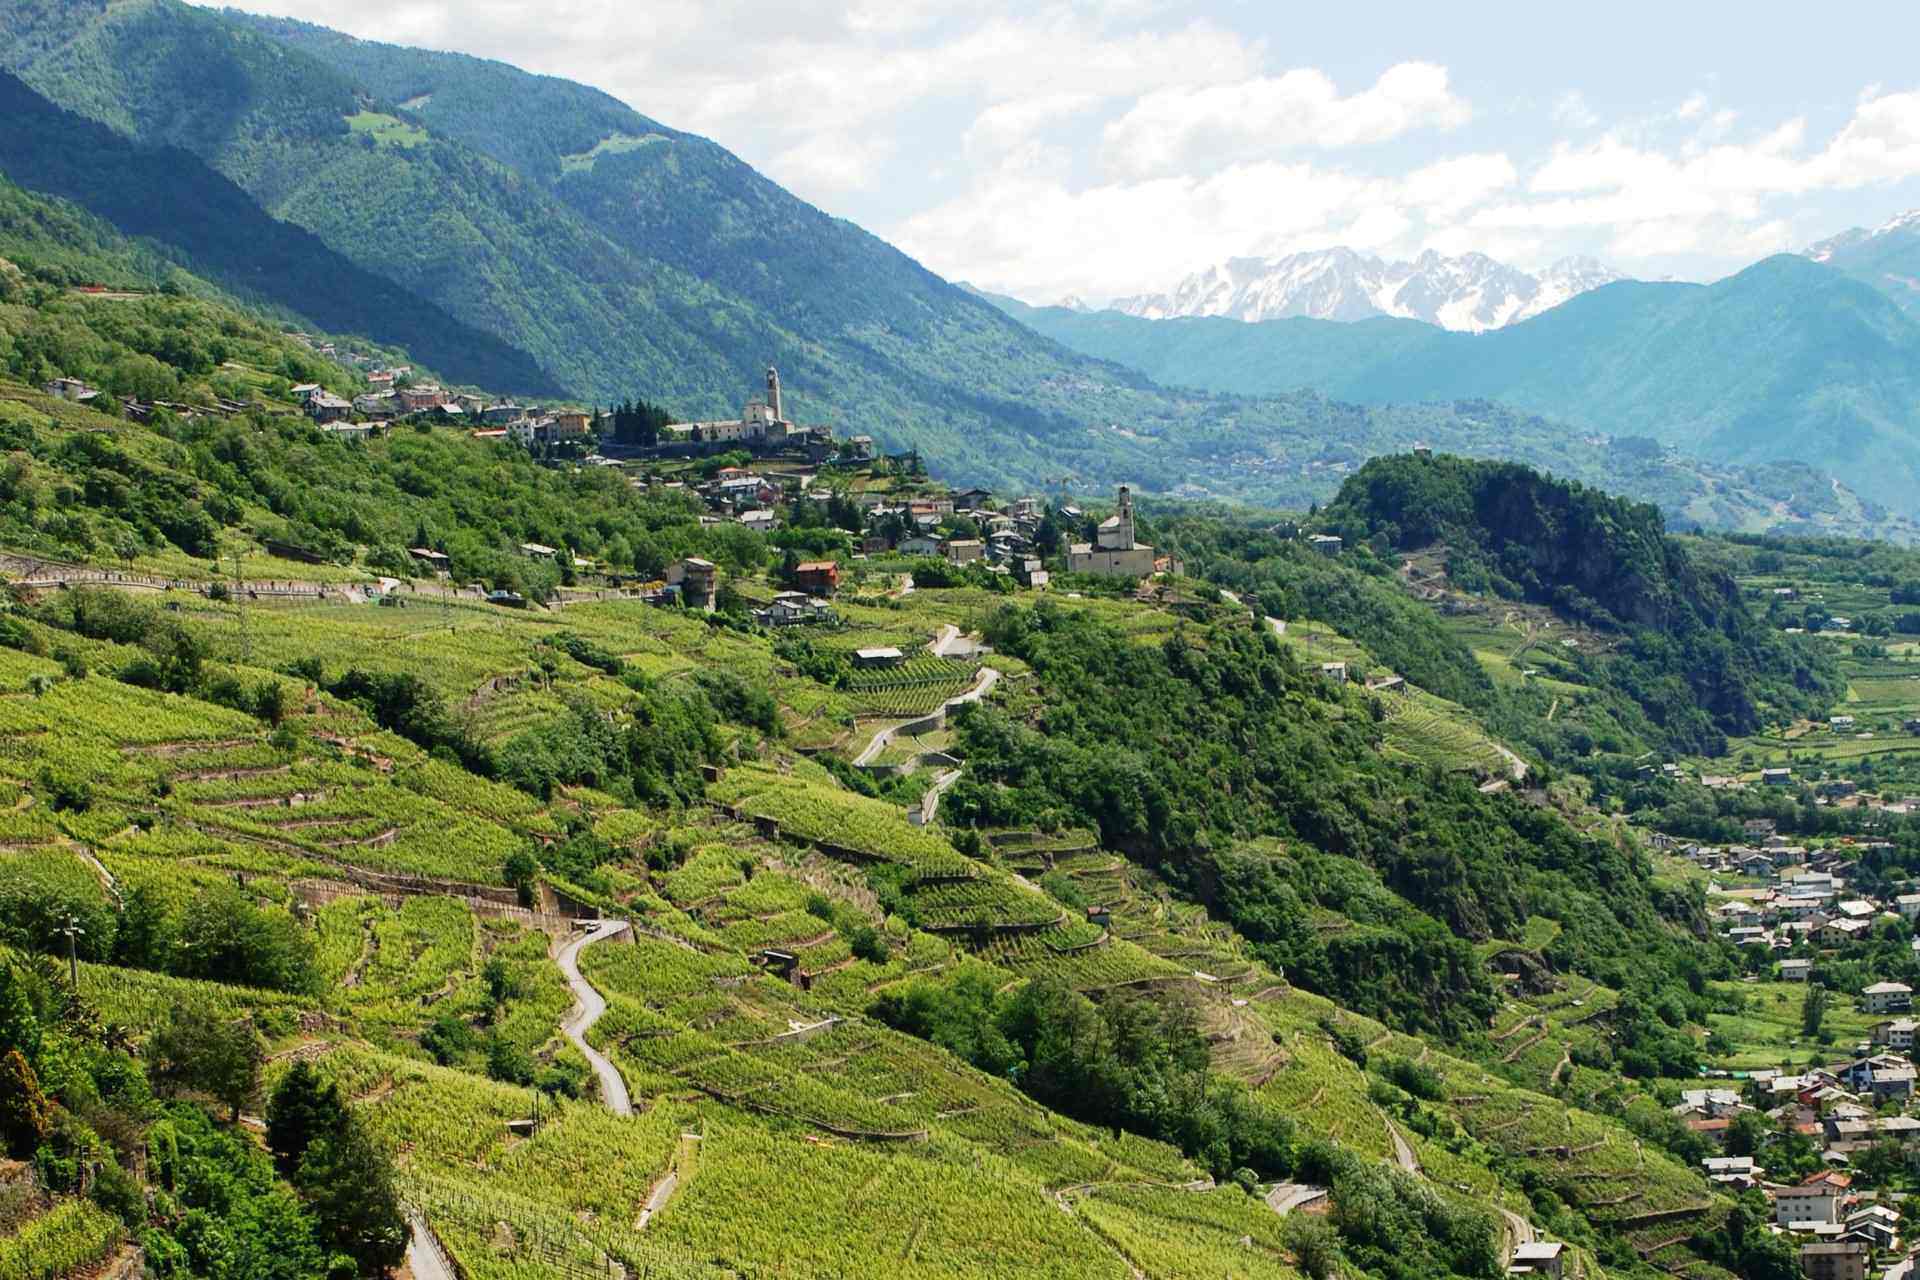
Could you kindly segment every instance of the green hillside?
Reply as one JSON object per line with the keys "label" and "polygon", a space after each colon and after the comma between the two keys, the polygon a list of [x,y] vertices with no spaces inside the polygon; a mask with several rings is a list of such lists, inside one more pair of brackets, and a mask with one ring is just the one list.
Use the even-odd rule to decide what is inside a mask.
{"label": "green hillside", "polygon": [[1722,735],[1751,733],[1764,724],[1818,712],[1839,695],[1843,682],[1819,650],[1776,631],[1751,609],[1728,572],[1698,564],[1683,543],[1668,537],[1657,510],[1508,464],[1412,455],[1374,459],[1344,484],[1339,497],[1320,514],[1325,527],[1391,556],[1424,553],[1441,561],[1449,585],[1548,607],[1574,625],[1626,639],[1588,656],[1574,643],[1589,673],[1626,696],[1665,732],[1665,746],[1716,753]]}
{"label": "green hillside", "polygon": [[300,228],[265,215],[247,194],[187,152],[173,146],[143,146],[83,117],[54,107],[12,76],[0,71],[0,105],[14,125],[0,139],[0,174],[23,186],[71,200],[181,266],[216,283],[228,293],[333,332],[361,334],[415,351],[420,359],[457,380],[532,394],[556,394],[558,385],[523,354],[334,251]]}
{"label": "green hillside", "polygon": [[[1082,1276],[1297,1278],[1324,1264],[1347,1274],[1497,1280],[1521,1229],[1566,1241],[1579,1273],[1725,1280],[1719,1257],[1686,1242],[1722,1230],[1731,1206],[1692,1167],[1693,1150],[1639,1137],[1623,1099],[1570,1106],[1492,1034],[1501,1007],[1481,946],[1536,947],[1585,992],[1624,990],[1697,1013],[1683,962],[1723,967],[1692,939],[1694,900],[1661,895],[1632,846],[1577,830],[1577,814],[1479,790],[1476,733],[1437,701],[1395,726],[1313,664],[1324,648],[1377,668],[1367,650],[1326,629],[1289,641],[1197,583],[1171,579],[1159,600],[897,584],[851,564],[830,645],[925,644],[945,628],[980,632],[1001,685],[946,741],[965,773],[926,826],[847,762],[889,717],[742,613],[712,617],[564,590],[549,609],[503,610],[419,580],[391,607],[186,578],[170,590],[18,589],[0,627],[0,1046],[17,1049],[44,1116],[39,1197],[15,1221],[16,1235],[63,1280],[138,1252],[193,1277],[238,1264],[290,1279],[374,1273],[390,1244],[378,1206],[403,1203],[466,1273],[484,1280],[569,1280],[592,1272],[785,1280],[889,1270],[915,1277]],[[271,414],[210,438],[124,423],[13,392],[9,444],[47,489],[122,475],[136,500],[95,484],[88,517],[134,521],[146,484],[194,483],[209,510],[267,501],[337,535],[339,572],[370,584],[388,528],[499,508],[488,546],[569,518],[640,538],[663,509],[623,484],[595,496],[450,433],[406,433],[338,454]],[[585,946],[578,965],[610,1007],[585,1035],[636,1104],[623,1116],[559,1028],[571,999],[552,957],[584,910],[631,922],[632,939]],[[280,1154],[291,1099],[324,1119],[331,1084],[367,1154],[274,1161],[252,1144],[251,1123]],[[1618,1041],[1582,1040],[1587,1070],[1673,1056],[1672,1030],[1623,1022]],[[1278,1212],[1284,1182],[1326,1188],[1331,1214]],[[67,916],[81,921],[76,989],[58,963]],[[751,599],[774,590],[754,562],[727,571]],[[325,525],[320,491],[352,492],[356,509]],[[795,981],[766,968],[769,949],[793,958]],[[77,451],[104,435],[112,451],[83,467]]]}
{"label": "green hillside", "polygon": [[1660,502],[1676,519],[1760,531],[1805,521],[1858,530],[1871,515],[1815,478],[1752,475],[1573,440],[1562,424],[1478,402],[1361,408],[1294,390],[1256,397],[1161,390],[1132,369],[1075,355],[939,279],[869,234],[791,197],[714,144],[639,115],[595,90],[479,60],[362,42],[302,24],[197,9],[169,0],[100,5],[62,0],[0,11],[0,62],[70,115],[13,88],[19,128],[0,140],[0,166],[24,184],[70,197],[236,295],[305,317],[315,326],[404,347],[444,375],[505,393],[559,389],[602,404],[639,396],[687,418],[728,415],[774,362],[798,416],[921,451],[938,473],[959,479],[1111,485],[1306,506],[1368,456],[1425,441],[1453,451],[1551,464]]}

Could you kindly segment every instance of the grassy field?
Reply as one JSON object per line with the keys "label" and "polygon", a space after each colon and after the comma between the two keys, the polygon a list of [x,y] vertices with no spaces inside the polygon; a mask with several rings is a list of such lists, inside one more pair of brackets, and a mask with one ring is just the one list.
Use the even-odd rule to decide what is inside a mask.
{"label": "grassy field", "polygon": [[1834,993],[1824,1014],[1822,1039],[1812,1041],[1802,1036],[1802,1006],[1807,990],[1803,983],[1714,983],[1714,991],[1724,997],[1739,999],[1745,1006],[1741,1013],[1713,1015],[1710,1029],[1732,1043],[1733,1051],[1719,1059],[1719,1064],[1733,1071],[1830,1061],[1848,1055],[1856,1042],[1867,1038],[1870,1028],[1882,1018],[1857,1011],[1852,998],[1844,993]]}
{"label": "grassy field", "polygon": [[364,110],[345,119],[351,132],[370,136],[379,146],[409,148],[424,144],[430,139],[427,131],[391,115]]}

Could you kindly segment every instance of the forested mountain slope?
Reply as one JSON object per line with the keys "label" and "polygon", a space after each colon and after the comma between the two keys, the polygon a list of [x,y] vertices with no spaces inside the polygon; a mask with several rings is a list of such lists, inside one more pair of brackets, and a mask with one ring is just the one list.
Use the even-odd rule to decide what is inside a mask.
{"label": "forested mountain slope", "polygon": [[245,192],[189,152],[171,145],[146,146],[46,101],[13,76],[0,71],[0,108],[10,123],[0,138],[0,174],[35,190],[74,200],[130,236],[146,240],[184,267],[217,283],[234,295],[298,316],[327,331],[381,335],[389,342],[407,346],[449,378],[530,394],[555,394],[559,385],[524,354],[333,250],[302,228],[267,216]]}
{"label": "forested mountain slope", "polygon": [[[1069,468],[1097,403],[1101,421],[1126,415],[1151,433],[1205,415],[1130,374],[1065,354],[871,237],[796,200],[711,143],[658,126],[600,95],[490,64],[310,39],[298,45],[272,38],[247,21],[161,0],[105,7],[76,1],[8,12],[0,26],[9,65],[43,94],[148,143],[184,146],[240,185],[270,213],[310,229],[332,248],[508,340],[576,394],[603,400],[639,393],[691,417],[728,413],[770,362],[780,365],[799,415],[875,434],[896,447],[919,443],[952,471]],[[386,81],[421,107],[411,113],[367,79],[385,60],[401,64]],[[342,46],[359,52],[342,70],[322,59]]]}
{"label": "forested mountain slope", "polygon": [[1715,528],[1858,528],[1872,516],[1816,479],[1737,474],[1571,440],[1566,426],[1482,403],[1365,408],[1298,393],[1250,397],[1161,390],[1133,370],[1070,353],[933,275],[871,235],[795,199],[714,144],[646,118],[594,90],[475,59],[369,44],[305,25],[191,8],[174,0],[50,0],[0,11],[0,63],[83,122],[23,98],[16,103],[30,127],[7,134],[16,179],[63,193],[138,235],[155,237],[223,288],[305,314],[315,326],[404,346],[439,371],[505,393],[558,389],[601,404],[639,395],[684,417],[728,415],[774,362],[799,417],[874,435],[888,448],[918,447],[939,474],[969,480],[1068,481],[1305,505],[1328,496],[1342,472],[1371,454],[1424,441],[1450,450],[1564,465]]}
{"label": "forested mountain slope", "polygon": [[1509,464],[1436,456],[1405,455],[1374,459],[1347,481],[1319,520],[1349,541],[1394,557],[1422,551],[1441,558],[1449,583],[1500,597],[1548,605],[1562,618],[1624,639],[1612,652],[1593,654],[1586,663],[1666,730],[1672,744],[1713,753],[1720,735],[1750,733],[1769,719],[1791,719],[1824,709],[1844,688],[1830,659],[1803,640],[1780,633],[1755,614],[1725,571],[1698,565],[1685,547],[1667,534],[1658,510]]}

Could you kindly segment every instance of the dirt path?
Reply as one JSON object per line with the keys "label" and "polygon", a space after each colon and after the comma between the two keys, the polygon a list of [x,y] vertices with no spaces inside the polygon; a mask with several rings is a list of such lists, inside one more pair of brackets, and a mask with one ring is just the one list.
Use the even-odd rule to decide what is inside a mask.
{"label": "dirt path", "polygon": [[692,1177],[695,1171],[698,1157],[698,1144],[704,1139],[701,1134],[682,1133],[674,1159],[665,1175],[656,1183],[639,1214],[635,1224],[635,1230],[645,1230],[650,1220],[666,1207],[683,1179]]}
{"label": "dirt path", "polygon": [[1509,772],[1512,780],[1516,782],[1524,781],[1528,773],[1528,766],[1524,760],[1505,746],[1497,742],[1493,742],[1494,749],[1508,762]]}
{"label": "dirt path", "polygon": [[558,954],[557,962],[577,1004],[562,1025],[563,1034],[587,1059],[599,1078],[602,1097],[608,1108],[618,1115],[632,1115],[631,1101],[624,1081],[615,1065],[587,1042],[586,1034],[605,1012],[607,1002],[582,976],[578,967],[578,954],[583,947],[617,935],[629,928],[626,921],[599,921],[584,935],[568,943]]}

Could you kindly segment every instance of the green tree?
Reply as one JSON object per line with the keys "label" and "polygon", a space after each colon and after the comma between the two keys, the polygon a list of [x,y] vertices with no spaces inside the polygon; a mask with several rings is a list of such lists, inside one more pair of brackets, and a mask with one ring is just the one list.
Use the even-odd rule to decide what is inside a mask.
{"label": "green tree", "polygon": [[267,1145],[283,1175],[293,1174],[315,1141],[338,1136],[348,1126],[349,1112],[336,1082],[322,1079],[309,1063],[300,1060],[285,1074],[270,1096],[265,1118]]}
{"label": "green tree", "polygon": [[300,1161],[293,1180],[317,1220],[322,1242],[354,1259],[363,1275],[385,1275],[404,1260],[408,1231],[394,1182],[391,1161],[373,1142],[355,1118],[351,1117],[338,1132],[315,1139]]}
{"label": "green tree", "polygon": [[180,930],[177,971],[186,976],[300,993],[312,992],[318,985],[312,937],[283,909],[258,907],[234,886],[222,885],[205,890],[195,901]]}
{"label": "green tree", "polygon": [[1810,982],[1802,1001],[1801,1016],[1802,1035],[1807,1038],[1818,1038],[1821,1033],[1825,1014],[1830,996],[1824,985]]}
{"label": "green tree", "polygon": [[43,1093],[33,1069],[18,1049],[10,1049],[0,1059],[0,1140],[11,1155],[30,1156],[52,1133],[52,1104]]}
{"label": "green tree", "polygon": [[266,1046],[250,1021],[227,1019],[205,1006],[190,1005],[174,1009],[168,1022],[153,1034],[148,1051],[151,1075],[157,1085],[170,1091],[191,1090],[207,1094],[228,1106],[236,1122],[243,1107],[256,1096]]}

